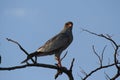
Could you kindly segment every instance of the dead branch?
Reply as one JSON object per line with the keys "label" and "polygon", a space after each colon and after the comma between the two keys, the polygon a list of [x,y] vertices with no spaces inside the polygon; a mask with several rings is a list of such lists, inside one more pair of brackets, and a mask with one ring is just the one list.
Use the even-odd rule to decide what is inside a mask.
{"label": "dead branch", "polygon": [[[115,63],[107,65],[104,66],[101,66],[91,71],[89,71],[91,72],[87,74],[82,80],[85,80],[89,77],[94,73],[100,70],[110,67],[115,66]],[[119,64],[120,64],[120,63],[119,62]]]}
{"label": "dead branch", "polygon": [[[33,63],[32,64],[26,63],[28,64],[18,66],[8,67],[0,67],[0,71],[6,70],[10,70],[8,71],[13,70],[20,69],[28,67],[41,67],[45,68],[54,69],[61,72],[62,73],[64,73],[68,76],[69,80],[74,80],[74,78],[72,74],[72,70],[74,61],[75,59],[72,60],[70,67],[70,69],[68,69],[65,67],[59,67],[55,65],[46,64],[36,63],[37,59],[35,56],[35,61],[32,59],[31,59]],[[28,53],[18,42],[11,39],[6,38],[7,40],[12,42],[18,45],[21,50],[27,55],[30,55]],[[60,59],[62,60],[66,57],[67,53],[66,51],[65,55]],[[57,73],[56,76],[56,78],[61,74],[59,73]]]}
{"label": "dead branch", "polygon": [[101,55],[98,54],[95,49],[94,44],[92,47],[94,54],[98,57],[100,66],[102,66],[103,62],[103,58],[104,52],[106,48],[106,45],[103,49]]}
{"label": "dead branch", "polygon": [[102,61],[104,60],[101,59],[101,55],[100,57],[96,51],[94,46],[92,46],[93,51],[96,56],[98,57],[100,66],[102,66]]}
{"label": "dead branch", "polygon": [[[101,37],[111,42],[114,49],[114,54],[113,52],[114,58],[114,64],[117,70],[117,72],[114,77],[109,80],[114,80],[118,78],[120,75],[120,69],[119,62],[117,58],[118,51],[120,47],[120,45],[119,45],[111,38],[113,37],[107,34],[106,35],[102,34],[98,34],[90,31],[86,29],[81,29],[84,31],[96,36]],[[87,77],[82,80],[84,80],[90,75],[98,70],[103,68],[103,66],[100,67],[90,72],[91,73],[87,76],[85,76]],[[98,57],[100,61],[102,60],[101,59],[99,55],[97,55],[95,49],[93,47],[94,52]],[[104,53],[104,49],[103,52],[102,54]],[[109,67],[108,64],[107,66]],[[102,56],[103,56],[104,55],[102,55]],[[100,63],[101,63],[102,62],[100,62]]]}
{"label": "dead branch", "polygon": [[[8,38],[6,38],[7,40],[14,43],[18,45],[21,50],[28,56],[29,54],[18,42]],[[31,58],[31,60],[34,64],[36,62]]]}
{"label": "dead branch", "polygon": [[[81,77],[82,80],[84,80],[88,79],[91,75],[100,70],[114,66],[115,66],[117,70],[115,75],[111,78],[110,77],[110,76],[105,73],[106,77],[106,79],[112,80],[116,80],[119,76],[120,78],[120,62],[117,58],[118,50],[119,52],[120,45],[119,45],[111,38],[113,37],[107,34],[106,35],[102,34],[98,34],[90,31],[86,29],[82,29],[82,31],[84,31],[96,36],[101,37],[111,42],[112,45],[114,50],[113,56],[114,58],[114,63],[111,63],[110,65],[110,63],[106,65],[103,65],[103,62],[104,52],[106,48],[106,45],[103,49],[101,55],[99,55],[96,51],[94,46],[92,46],[93,51],[94,53],[97,57],[99,61],[100,65],[100,66],[89,72],[90,73],[84,72],[86,71],[81,68],[81,74],[82,72],[85,76],[86,77]],[[69,80],[74,80],[73,73],[72,75],[72,70],[74,62],[75,59],[74,58],[71,62],[70,68],[67,69],[66,67],[58,67],[57,65],[53,65],[47,64],[35,63],[37,62],[37,58],[35,56],[35,60],[31,58],[31,61],[34,63],[30,64],[28,63],[23,65],[10,67],[0,67],[0,71],[6,70],[11,71],[9,70],[14,70],[30,67],[39,67],[51,69],[57,70],[57,73],[55,75],[55,79],[60,75],[63,73],[64,73],[68,76]],[[29,54],[18,42],[8,38],[6,38],[7,40],[14,43],[18,45],[21,50],[27,55],[29,55]],[[61,58],[61,61],[66,57],[67,53],[66,51],[65,55]],[[0,60],[1,62],[1,58]]]}
{"label": "dead branch", "polygon": [[[72,70],[69,70],[65,67],[58,67],[54,65],[46,64],[37,63],[35,64],[27,64],[18,66],[8,67],[0,67],[0,71],[7,70],[9,71],[12,70],[20,69],[30,67],[40,67],[52,69],[58,70],[64,73],[68,76],[69,80],[74,80],[74,78],[72,74]],[[73,66],[74,58],[73,61],[70,63],[72,63],[71,66]]]}
{"label": "dead branch", "polygon": [[65,58],[68,52],[67,50],[66,52],[62,58],[61,57],[61,61]]}
{"label": "dead branch", "polygon": [[69,69],[72,73],[73,64],[75,60],[74,57],[71,63],[70,69]]}
{"label": "dead branch", "polygon": [[110,80],[110,76],[106,73],[104,72],[106,80]]}
{"label": "dead branch", "polygon": [[[66,74],[68,75],[69,80],[74,80],[74,78],[72,74],[73,62],[74,64],[75,59],[73,57],[73,59],[70,66],[69,70],[66,70]],[[63,71],[61,72],[62,71],[58,69],[56,74],[55,75],[55,79],[57,79],[59,75],[61,75]],[[64,66],[64,68],[65,68],[65,67]],[[66,69],[67,69],[67,68],[66,67]]]}
{"label": "dead branch", "polygon": [[[85,70],[80,67],[80,72],[86,76],[87,75],[87,71],[86,73]],[[83,80],[82,75],[81,78]]]}

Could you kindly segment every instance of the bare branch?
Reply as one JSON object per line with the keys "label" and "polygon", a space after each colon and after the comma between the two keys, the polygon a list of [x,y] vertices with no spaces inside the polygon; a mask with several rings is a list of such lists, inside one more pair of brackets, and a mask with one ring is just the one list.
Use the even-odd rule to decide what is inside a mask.
{"label": "bare branch", "polygon": [[102,62],[103,60],[103,58],[105,50],[107,46],[108,45],[105,45],[102,52],[101,57]]}
{"label": "bare branch", "polygon": [[[89,77],[94,73],[102,69],[114,66],[116,64],[114,63],[112,64],[111,64],[99,67],[93,70],[84,77],[83,80],[85,80]],[[119,62],[119,64],[120,64],[120,63]]]}
{"label": "bare branch", "polygon": [[56,73],[54,78],[57,79],[60,74],[61,76],[62,72],[59,71],[61,70],[57,70],[57,73]]}
{"label": "bare branch", "polygon": [[9,67],[4,68],[6,67],[0,67],[0,71],[5,70],[13,70],[20,69],[28,67],[40,67],[52,69],[59,70],[65,73],[69,78],[69,80],[74,80],[73,76],[71,71],[64,67],[58,67],[54,65],[47,64],[43,64],[38,63],[34,64],[27,64],[19,66]]}
{"label": "bare branch", "polygon": [[[66,70],[66,74],[68,75],[69,80],[74,80],[74,78],[72,74],[72,72],[73,64],[75,60],[74,57],[71,63],[71,65],[69,69],[70,70]],[[60,75],[61,75],[63,71],[62,71],[58,69],[56,75],[55,74],[55,79]],[[64,68],[65,68],[65,67],[64,66]]]}
{"label": "bare branch", "polygon": [[[60,74],[61,71],[61,73],[64,73],[68,76],[69,80],[74,80],[72,73],[72,69],[74,61],[74,58],[72,62],[71,61],[71,66],[69,71],[66,67],[59,67],[54,65],[44,64],[36,63],[37,61],[37,57],[35,57],[35,61],[32,59],[31,59],[33,63],[34,64],[29,64],[27,61],[27,64],[19,66],[9,67],[0,67],[0,70],[14,70],[28,67],[41,67],[45,68],[56,69],[58,71],[60,71],[58,74],[57,72],[57,78]],[[12,42],[18,45],[21,50],[27,55],[30,55],[28,53],[18,42],[8,38],[6,38],[7,40]],[[66,57],[67,53],[66,51],[66,54],[60,59],[62,60]]]}
{"label": "bare branch", "polygon": [[[18,42],[8,38],[6,38],[7,40],[14,43],[18,45],[21,50],[27,55],[29,55],[29,54]],[[31,60],[34,64],[36,62],[31,58]]]}
{"label": "bare branch", "polygon": [[118,70],[115,76],[109,80],[116,80],[119,76],[120,78],[120,70]]}
{"label": "bare branch", "polygon": [[84,31],[97,36],[101,36],[97,34],[86,29],[83,29],[82,27],[82,31]]}
{"label": "bare branch", "polygon": [[99,60],[100,66],[102,66],[102,59],[101,58],[96,51],[94,45],[92,47],[93,51],[98,58]]}
{"label": "bare branch", "polygon": [[[95,48],[93,44],[92,48],[94,53],[97,57],[99,61],[100,64],[101,65],[88,73],[86,72],[81,68],[81,73],[82,73],[86,76],[82,78],[81,76],[81,79],[84,80],[85,80],[91,76],[91,75],[100,70],[114,66],[117,68],[117,71],[115,75],[111,78],[110,78],[108,74],[105,73],[106,77],[106,79],[110,80],[114,80],[118,78],[120,75],[120,63],[117,58],[117,56],[120,45],[119,45],[111,38],[113,37],[107,34],[106,35],[102,34],[98,34],[90,31],[86,29],[82,29],[82,31],[84,31],[96,36],[101,37],[111,42],[112,45],[114,49],[113,58],[114,56],[114,63],[110,64],[110,61],[108,64],[103,66],[103,61],[105,50],[107,46],[104,46],[104,47],[101,54],[100,55],[97,53]],[[55,76],[55,79],[60,75],[63,73],[64,73],[68,76],[69,80],[74,80],[74,78],[72,72],[73,64],[75,60],[73,57],[73,60],[71,62],[70,68],[67,69],[66,67],[59,67],[56,65],[45,64],[37,63],[37,57],[35,57],[35,60],[31,59],[33,63],[31,64],[28,63],[28,64],[18,66],[8,67],[0,67],[0,71],[6,70],[10,70],[8,71],[13,70],[20,69],[30,67],[40,67],[52,69],[57,70],[57,72]],[[18,45],[21,50],[27,55],[29,55],[29,54],[18,42],[11,39],[6,38],[7,40],[14,43]],[[61,57],[61,61],[65,58],[68,52],[66,50],[66,52],[62,58]]]}
{"label": "bare branch", "polygon": [[18,42],[8,38],[6,38],[7,40],[12,42],[18,45],[21,50],[27,55],[29,55],[27,51],[23,48],[22,47]]}
{"label": "bare branch", "polygon": [[[115,65],[117,69],[117,73],[116,74],[111,80],[116,80],[114,79],[118,78],[119,75],[120,77],[120,67],[118,63],[119,63],[118,58],[117,60],[117,56],[120,45],[119,45],[113,40],[111,36],[107,34],[108,35],[98,34],[97,34],[88,30],[85,29],[81,29],[84,31],[89,33],[103,38],[111,42],[114,49],[114,65]],[[97,69],[92,71],[90,72],[93,73],[97,71]],[[98,68],[98,70],[104,67],[105,66],[100,66],[102,67]],[[100,56],[96,54],[98,56],[99,60],[101,60]],[[93,46],[94,53],[96,53],[95,49],[94,48]],[[104,47],[103,52],[104,54],[104,49],[105,49]],[[102,55],[103,57],[103,55],[102,53]],[[102,59],[104,58],[102,57]]]}
{"label": "bare branch", "polygon": [[75,60],[74,57],[71,63],[70,69],[69,69],[72,73],[73,64]]}
{"label": "bare branch", "polygon": [[[86,76],[87,76],[87,74],[84,69],[83,70],[80,66],[80,72]],[[82,78],[81,76],[82,80],[84,79]]]}
{"label": "bare branch", "polygon": [[66,52],[62,58],[61,57],[61,61],[65,58],[68,52],[67,50]]}
{"label": "bare branch", "polygon": [[108,37],[110,36],[106,36],[102,34],[97,34],[86,29],[81,29],[84,31],[97,36],[102,37],[110,41],[116,46],[118,46],[116,42],[111,38]]}
{"label": "bare branch", "polygon": [[104,74],[107,76],[105,76],[107,80],[110,80],[110,78],[108,74],[104,72]]}
{"label": "bare branch", "polygon": [[37,63],[35,64],[27,64],[18,66],[10,67],[0,67],[0,70],[14,70],[23,68],[30,67],[41,67],[54,69],[60,69],[56,66],[47,64],[41,64]]}

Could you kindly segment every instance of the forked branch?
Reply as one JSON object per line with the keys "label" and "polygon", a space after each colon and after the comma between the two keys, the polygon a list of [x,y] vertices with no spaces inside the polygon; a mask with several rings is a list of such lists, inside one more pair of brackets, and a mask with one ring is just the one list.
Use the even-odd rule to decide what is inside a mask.
{"label": "forked branch", "polygon": [[[107,35],[102,34],[98,34],[90,31],[86,29],[82,29],[82,31],[84,31],[96,36],[101,37],[111,42],[114,49],[113,57],[114,59],[114,63],[110,65],[111,64],[109,64],[105,66],[102,65],[103,57],[104,51],[106,47],[104,47],[103,51],[101,56],[99,56],[95,50],[94,46],[93,45],[93,50],[94,52],[97,56],[100,62],[101,67],[100,65],[100,67],[95,69],[96,70],[91,71],[87,76],[84,76],[86,77],[82,80],[86,80],[89,76],[95,72],[104,68],[111,67],[111,66],[115,66],[117,70],[117,72],[114,77],[109,80],[114,80],[118,78],[120,75],[120,65],[119,67],[120,63],[119,60],[117,58],[118,51],[120,47],[120,45],[119,45],[114,41],[110,35],[106,34]],[[107,74],[107,76],[108,76],[108,75]]]}
{"label": "forked branch", "polygon": [[[6,70],[10,70],[8,71],[13,70],[20,69],[28,67],[41,67],[45,68],[54,69],[61,72],[62,73],[64,73],[68,76],[69,80],[74,80],[74,78],[72,74],[72,70],[74,61],[75,60],[74,57],[71,63],[70,68],[70,69],[65,68],[67,67],[59,67],[55,65],[46,64],[36,63],[31,57],[31,61],[34,62],[32,64],[28,63],[24,65],[17,66],[9,67],[0,67],[0,71]],[[29,55],[29,54],[18,42],[8,38],[6,38],[7,40],[14,43],[18,45],[21,50],[27,55]],[[61,61],[66,57],[67,53],[67,51],[63,57],[62,57]],[[58,74],[56,78],[60,75],[61,74]]]}

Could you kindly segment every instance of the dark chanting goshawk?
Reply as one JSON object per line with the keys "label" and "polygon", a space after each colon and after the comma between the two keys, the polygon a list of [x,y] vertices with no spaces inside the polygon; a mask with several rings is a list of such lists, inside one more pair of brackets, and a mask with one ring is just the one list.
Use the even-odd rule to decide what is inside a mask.
{"label": "dark chanting goshawk", "polygon": [[33,57],[36,57],[34,56],[38,57],[42,56],[53,55],[54,53],[55,57],[55,58],[58,62],[58,66],[61,67],[62,67],[61,63],[60,56],[62,52],[63,51],[70,45],[73,40],[72,30],[73,24],[71,21],[66,23],[65,23],[64,27],[61,32],[60,30],[60,33],[59,33],[55,36],[46,42],[44,45],[37,49],[38,50],[28,55],[27,57],[22,63],[26,62]]}

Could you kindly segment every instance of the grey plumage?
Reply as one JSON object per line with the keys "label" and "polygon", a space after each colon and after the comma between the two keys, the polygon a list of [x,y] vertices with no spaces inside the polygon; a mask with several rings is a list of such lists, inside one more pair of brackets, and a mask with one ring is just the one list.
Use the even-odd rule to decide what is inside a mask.
{"label": "grey plumage", "polygon": [[[59,60],[61,54],[63,50],[64,50],[69,46],[73,39],[72,30],[73,23],[72,22],[68,22],[66,23],[65,24],[63,30],[58,34],[49,40],[42,46],[36,51],[32,53],[29,55],[28,55],[27,59],[25,59],[22,63],[26,62],[27,61],[33,57],[36,56],[43,56],[55,54],[56,59]],[[61,66],[61,63],[60,64]]]}

